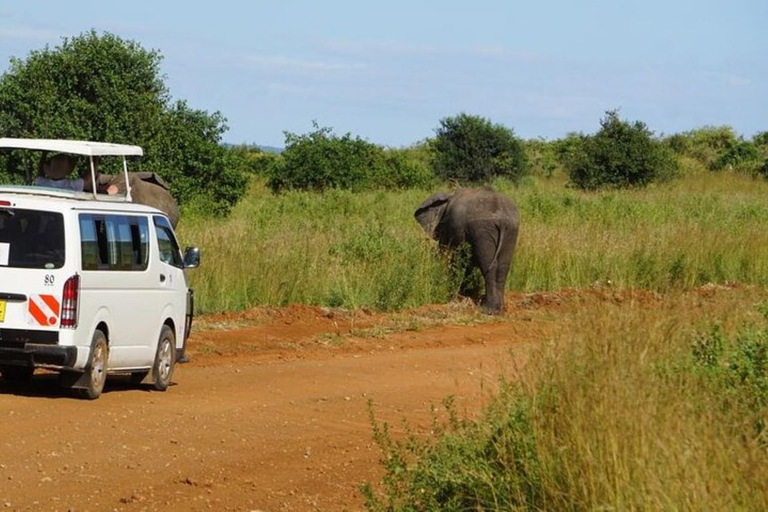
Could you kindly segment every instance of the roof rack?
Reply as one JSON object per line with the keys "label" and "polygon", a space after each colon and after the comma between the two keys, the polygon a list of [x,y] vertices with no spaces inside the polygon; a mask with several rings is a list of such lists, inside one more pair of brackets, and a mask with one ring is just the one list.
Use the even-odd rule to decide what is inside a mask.
{"label": "roof rack", "polygon": [[0,149],[22,149],[84,155],[89,157],[92,182],[95,186],[91,196],[97,200],[120,200],[113,196],[107,196],[103,194],[98,194],[96,190],[96,174],[94,157],[107,156],[123,156],[123,169],[126,186],[126,193],[123,200],[131,202],[131,191],[127,167],[126,156],[143,156],[142,147],[131,145],[76,140],[54,139],[0,138]]}
{"label": "roof rack", "polygon": [[138,146],[119,144],[74,140],[50,139],[0,138],[0,149],[24,149],[65,153],[92,156],[142,156],[143,152],[142,148]]}

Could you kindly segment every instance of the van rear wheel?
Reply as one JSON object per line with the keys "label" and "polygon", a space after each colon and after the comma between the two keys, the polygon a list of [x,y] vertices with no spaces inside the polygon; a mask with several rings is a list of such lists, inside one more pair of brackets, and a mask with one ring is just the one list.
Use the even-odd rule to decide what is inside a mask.
{"label": "van rear wheel", "polygon": [[106,337],[102,331],[97,329],[94,333],[92,340],[88,366],[86,371],[89,376],[86,387],[78,390],[78,394],[83,398],[91,400],[98,398],[101,394],[107,377],[108,347]]}
{"label": "van rear wheel", "polygon": [[171,383],[175,362],[175,336],[170,326],[164,325],[159,338],[155,360],[152,368],[153,386],[155,390],[161,391],[165,391]]}

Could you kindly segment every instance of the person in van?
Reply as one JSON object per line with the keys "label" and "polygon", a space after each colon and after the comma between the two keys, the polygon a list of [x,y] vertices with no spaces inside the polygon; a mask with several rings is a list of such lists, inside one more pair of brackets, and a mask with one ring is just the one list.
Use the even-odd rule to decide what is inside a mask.
{"label": "person in van", "polygon": [[48,161],[44,154],[41,158],[39,171],[39,175],[34,180],[34,185],[78,191],[84,191],[84,182],[83,178],[68,179],[74,169],[74,159],[68,154],[59,153],[55,155]]}

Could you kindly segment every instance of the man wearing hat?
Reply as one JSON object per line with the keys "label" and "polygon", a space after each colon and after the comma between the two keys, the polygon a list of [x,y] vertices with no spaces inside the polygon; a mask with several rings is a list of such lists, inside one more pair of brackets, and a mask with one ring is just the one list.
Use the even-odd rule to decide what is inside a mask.
{"label": "man wearing hat", "polygon": [[84,181],[82,178],[68,179],[74,168],[74,160],[70,155],[61,153],[52,157],[49,161],[45,162],[45,156],[41,157],[40,171],[40,175],[33,180],[35,185],[55,188],[59,188],[78,191],[83,191],[84,185]]}

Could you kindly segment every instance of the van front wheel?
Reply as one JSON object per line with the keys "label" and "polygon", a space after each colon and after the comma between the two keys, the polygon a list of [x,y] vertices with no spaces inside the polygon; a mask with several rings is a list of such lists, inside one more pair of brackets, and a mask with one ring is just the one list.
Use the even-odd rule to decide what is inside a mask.
{"label": "van front wheel", "polygon": [[91,400],[98,398],[101,394],[107,377],[108,347],[106,337],[102,331],[97,329],[94,333],[92,340],[88,366],[86,370],[89,376],[86,387],[78,390],[79,395],[83,398]]}
{"label": "van front wheel", "polygon": [[176,352],[175,336],[170,326],[164,325],[159,338],[155,360],[152,369],[152,373],[154,384],[154,389],[160,391],[165,391],[171,383],[175,362],[175,350]]}

